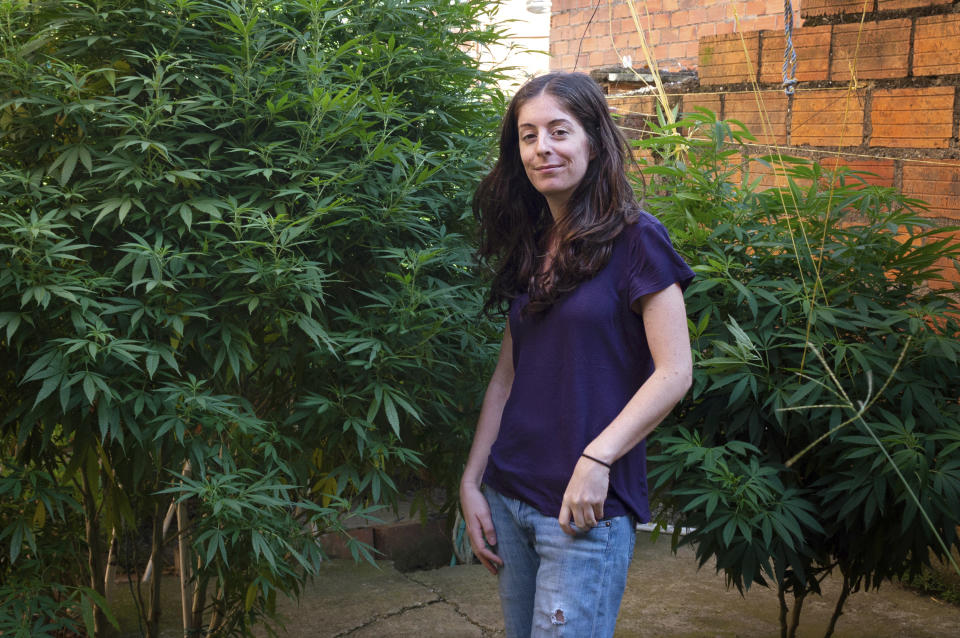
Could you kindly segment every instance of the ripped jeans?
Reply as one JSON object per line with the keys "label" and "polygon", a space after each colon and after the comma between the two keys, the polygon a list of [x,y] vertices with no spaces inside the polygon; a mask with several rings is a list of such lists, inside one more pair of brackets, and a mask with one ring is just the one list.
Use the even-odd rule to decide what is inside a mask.
{"label": "ripped jeans", "polygon": [[497,538],[495,550],[504,562],[499,571],[499,591],[507,638],[534,638],[567,636],[578,638],[609,638],[613,635],[635,542],[635,526],[632,516],[622,516],[601,520],[596,528],[575,536],[564,533],[556,518],[544,516],[530,505],[502,495],[486,485],[484,492],[490,507]]}

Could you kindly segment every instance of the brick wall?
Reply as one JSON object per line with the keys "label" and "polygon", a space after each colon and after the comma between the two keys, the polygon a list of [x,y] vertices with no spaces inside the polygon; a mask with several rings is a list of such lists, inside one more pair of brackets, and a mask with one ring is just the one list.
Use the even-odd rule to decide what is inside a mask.
{"label": "brick wall", "polygon": [[[762,146],[776,144],[788,152],[856,167],[883,167],[884,182],[929,202],[933,220],[960,224],[960,144],[957,139],[960,116],[960,3],[943,0],[866,0],[867,14],[862,16],[863,0],[800,0],[801,16],[819,23],[794,29],[794,40],[799,59],[797,92],[789,98],[780,90],[784,36],[778,31],[732,33],[701,38],[698,58],[699,87],[679,97],[683,111],[707,105],[724,118],[734,118],[746,124],[758,139],[758,155],[770,151]],[[750,90],[754,81],[762,88],[758,94]]]}
{"label": "brick wall", "polygon": [[[634,0],[634,6],[646,31],[647,42],[661,68],[669,70],[696,68],[700,38],[733,33],[739,24],[739,30],[777,29],[783,26],[783,0]],[[638,34],[626,0],[553,0],[552,7],[550,49],[552,70],[588,70],[621,64],[623,56],[630,56],[635,66],[642,66],[644,59]]]}
{"label": "brick wall", "polygon": [[[661,70],[672,70],[671,64],[689,65],[697,70],[698,82],[669,90],[683,113],[702,106],[745,125],[756,138],[749,157],[742,157],[742,166],[766,188],[783,184],[783,177],[751,158],[769,154],[774,146],[785,153],[815,159],[827,167],[844,166],[876,174],[865,178],[868,183],[897,188],[907,195],[927,201],[930,207],[927,215],[935,225],[960,225],[960,16],[960,0],[793,0],[796,19],[792,38],[798,55],[797,88],[794,95],[786,96],[781,87],[785,38],[782,28],[782,2],[727,3],[656,0],[649,4],[655,27],[650,36],[661,48],[668,39],[682,41],[691,33],[697,40],[696,55],[659,55]],[[644,115],[655,111],[649,96],[611,96],[610,100],[620,113],[630,117],[629,135],[643,135]],[[577,67],[582,71],[618,63],[612,46],[601,39]],[[702,21],[708,10],[736,6],[742,20],[737,31],[731,30],[732,22],[721,21],[707,29]],[[602,20],[604,4],[589,29],[599,33],[618,22]],[[570,70],[569,58],[554,58],[554,68]],[[563,0],[554,3],[554,19],[568,11]],[[959,279],[955,270],[947,267],[943,275],[952,280]]]}

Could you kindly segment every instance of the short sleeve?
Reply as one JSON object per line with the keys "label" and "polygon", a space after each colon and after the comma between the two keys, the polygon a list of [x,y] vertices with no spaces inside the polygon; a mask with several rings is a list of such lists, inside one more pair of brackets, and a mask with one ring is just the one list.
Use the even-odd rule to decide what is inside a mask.
{"label": "short sleeve", "polygon": [[648,213],[641,212],[638,221],[625,227],[624,232],[629,246],[626,279],[626,287],[631,305],[641,297],[667,288],[676,282],[684,291],[694,278],[694,273],[673,247],[667,230],[660,221]]}

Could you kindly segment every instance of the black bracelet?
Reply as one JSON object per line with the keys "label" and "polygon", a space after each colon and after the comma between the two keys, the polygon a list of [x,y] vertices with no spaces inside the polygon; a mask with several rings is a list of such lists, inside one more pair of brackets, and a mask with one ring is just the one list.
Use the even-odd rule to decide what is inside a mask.
{"label": "black bracelet", "polygon": [[582,453],[581,456],[604,466],[609,469],[611,469],[611,465],[601,460],[589,455],[585,453]]}

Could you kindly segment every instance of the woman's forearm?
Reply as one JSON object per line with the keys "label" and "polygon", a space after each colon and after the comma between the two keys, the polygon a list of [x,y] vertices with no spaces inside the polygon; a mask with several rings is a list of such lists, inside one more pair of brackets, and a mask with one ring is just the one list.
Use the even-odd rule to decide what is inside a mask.
{"label": "woman's forearm", "polygon": [[484,397],[473,440],[461,481],[462,485],[478,486],[482,480],[490,450],[498,435],[502,412],[510,393],[514,374],[512,359],[512,342],[508,324],[502,341],[497,365],[488,385]]}
{"label": "woman's forearm", "polygon": [[692,380],[692,359],[682,294],[680,287],[676,285],[643,298],[641,308],[647,339],[655,369],[618,415],[584,450],[586,454],[610,463],[621,457],[650,434],[688,391]]}

